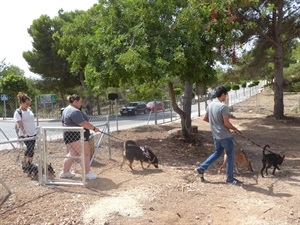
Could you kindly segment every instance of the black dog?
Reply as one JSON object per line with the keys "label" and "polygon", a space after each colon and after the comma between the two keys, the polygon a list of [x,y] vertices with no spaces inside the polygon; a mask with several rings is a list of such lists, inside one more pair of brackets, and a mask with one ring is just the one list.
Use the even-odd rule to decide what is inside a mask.
{"label": "black dog", "polygon": [[[37,179],[38,169],[38,165],[33,163],[23,162],[22,161],[22,166],[23,172],[28,174],[28,177],[31,177],[32,180],[36,180]],[[55,172],[51,164],[51,162],[48,166],[47,164],[47,173],[51,178],[55,177]],[[44,166],[42,170],[43,174],[44,174]]]}
{"label": "black dog", "polygon": [[123,161],[120,167],[122,169],[123,166],[126,161],[129,161],[129,166],[133,171],[132,165],[134,160],[136,160],[140,161],[142,167],[144,170],[143,163],[144,162],[148,162],[148,164],[147,168],[149,168],[152,163],[156,169],[157,167],[158,169],[158,159],[148,146],[146,146],[142,147],[138,146],[136,142],[132,140],[128,140],[124,143],[123,160]]}
{"label": "black dog", "polygon": [[263,158],[262,160],[263,164],[263,168],[261,169],[261,173],[262,177],[264,177],[263,172],[265,168],[266,174],[267,176],[268,174],[267,169],[271,167],[272,165],[274,168],[272,174],[273,175],[275,175],[275,171],[276,169],[280,170],[281,169],[277,166],[280,165],[281,165],[284,160],[285,156],[286,155],[281,156],[278,154],[268,150],[266,150],[270,153],[266,154],[265,155],[266,148],[270,148],[270,146],[269,145],[265,145],[263,149]]}

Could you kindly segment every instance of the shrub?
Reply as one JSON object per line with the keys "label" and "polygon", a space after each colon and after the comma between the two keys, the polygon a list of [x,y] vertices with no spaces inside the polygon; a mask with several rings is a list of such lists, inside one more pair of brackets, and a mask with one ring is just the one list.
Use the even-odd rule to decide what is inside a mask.
{"label": "shrub", "polygon": [[298,83],[294,83],[292,86],[293,92],[299,92],[300,90],[300,82],[296,82]]}
{"label": "shrub", "polygon": [[225,83],[223,86],[227,89],[228,93],[231,89],[231,84],[230,83]]}
{"label": "shrub", "polygon": [[178,87],[175,87],[174,90],[175,96],[179,96],[182,95],[182,89]]}
{"label": "shrub", "polygon": [[232,90],[239,90],[240,88],[241,87],[237,84],[234,84],[231,86]]}

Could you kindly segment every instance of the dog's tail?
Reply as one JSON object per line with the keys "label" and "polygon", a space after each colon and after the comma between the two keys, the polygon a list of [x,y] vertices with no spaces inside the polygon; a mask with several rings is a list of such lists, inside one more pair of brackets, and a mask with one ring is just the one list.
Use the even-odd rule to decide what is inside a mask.
{"label": "dog's tail", "polygon": [[266,148],[270,148],[270,146],[269,145],[265,145],[263,149],[263,157],[265,157],[266,153],[265,155]]}
{"label": "dog's tail", "polygon": [[136,142],[132,140],[128,140],[124,142],[124,151],[126,151],[127,147],[130,146],[138,146]]}

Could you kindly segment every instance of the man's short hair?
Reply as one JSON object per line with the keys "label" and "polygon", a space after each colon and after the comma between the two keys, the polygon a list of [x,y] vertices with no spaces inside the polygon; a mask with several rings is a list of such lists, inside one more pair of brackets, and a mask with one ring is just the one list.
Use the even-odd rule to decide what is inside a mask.
{"label": "man's short hair", "polygon": [[218,86],[215,90],[215,96],[217,97],[221,97],[222,94],[226,94],[225,95],[228,93],[227,89],[223,86]]}

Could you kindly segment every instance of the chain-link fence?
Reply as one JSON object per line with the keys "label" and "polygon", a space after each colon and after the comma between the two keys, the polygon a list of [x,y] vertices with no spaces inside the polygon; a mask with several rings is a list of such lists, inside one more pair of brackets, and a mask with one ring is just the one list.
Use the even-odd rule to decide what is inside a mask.
{"label": "chain-link fence", "polygon": [[[86,165],[85,167],[86,161],[85,160],[88,154],[84,141],[85,139],[84,129],[80,127],[44,127],[41,129],[42,137],[42,146],[41,153],[43,157],[43,168],[47,168],[42,177],[41,182],[43,184],[54,184],[81,185],[85,185]],[[81,169],[80,173],[74,174],[79,171],[71,170],[74,163],[79,164]]]}
{"label": "chain-link fence", "polygon": [[[0,189],[3,188],[7,191],[1,193],[0,198],[0,202],[6,200],[8,195],[10,195],[13,189],[15,184],[11,185],[15,178],[20,176],[29,177],[27,179],[38,180],[38,163],[41,159],[39,151],[40,147],[40,142],[36,141],[38,138],[38,136],[26,138],[14,138],[10,139],[7,134],[6,135],[2,128],[0,130],[0,164],[1,171],[0,178]],[[26,144],[34,142],[34,146],[29,146],[30,148],[34,147],[34,151],[33,160],[30,164],[25,164],[24,161],[25,153],[28,150]]]}
{"label": "chain-link fence", "polygon": [[241,102],[257,94],[262,91],[262,87],[256,86],[252,86],[254,87],[250,87],[242,88],[238,90],[232,90],[228,93],[229,95],[228,101],[229,101],[228,105],[231,106],[232,106],[237,103]]}
{"label": "chain-link fence", "polygon": [[0,105],[0,117],[2,117],[4,121],[7,118],[12,118],[17,107],[18,108],[19,106],[17,100],[17,99],[5,94],[1,94]]}
{"label": "chain-link fence", "polygon": [[[32,98],[32,101],[30,106],[32,111],[37,119],[37,120],[44,119],[56,119],[61,117],[62,110],[67,104],[66,102],[60,99],[54,98],[53,95],[41,95]],[[120,114],[120,109],[128,104],[131,100],[121,99],[115,101],[103,99],[96,99],[91,98],[91,99],[85,101],[82,109],[84,113],[91,116],[96,115],[111,115]],[[15,110],[19,108],[19,104],[16,98],[8,96],[5,98],[0,98],[0,117],[4,120],[13,118]],[[171,108],[170,99],[165,99],[156,101],[161,102],[164,104],[164,109],[167,110]]]}
{"label": "chain-link fence", "polygon": [[[85,185],[86,179],[90,179],[89,174],[90,166],[95,159],[97,155],[102,148],[108,150],[108,156],[111,157],[109,120],[109,116],[89,116],[89,121],[99,128],[100,132],[96,133],[91,132],[90,136],[85,135],[83,128],[78,127],[46,126],[41,126],[37,127],[37,136],[29,138],[18,138],[14,128],[14,122],[8,121],[1,123],[0,134],[0,188],[1,192],[0,197],[0,204],[7,199],[16,185],[23,185],[15,181],[24,179],[35,180],[41,184],[54,184],[58,185],[62,184],[73,185]],[[25,144],[29,141],[34,141],[34,154],[30,163],[24,161],[25,153],[28,149],[28,145]]]}

